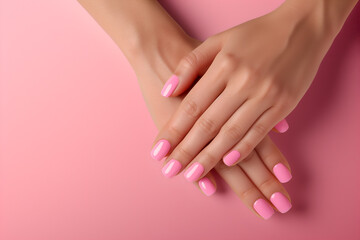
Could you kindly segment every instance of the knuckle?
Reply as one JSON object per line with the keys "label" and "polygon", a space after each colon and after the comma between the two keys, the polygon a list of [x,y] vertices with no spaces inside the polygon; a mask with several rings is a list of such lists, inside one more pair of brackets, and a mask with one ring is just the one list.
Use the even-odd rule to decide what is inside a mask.
{"label": "knuckle", "polygon": [[259,94],[261,99],[269,99],[273,100],[279,97],[280,91],[281,93],[281,88],[280,84],[275,83],[275,81],[270,77],[268,77],[263,83],[261,87],[260,94]]}
{"label": "knuckle", "polygon": [[225,137],[229,138],[234,141],[238,141],[242,136],[243,135],[243,131],[240,126],[236,125],[231,125],[227,126],[224,126],[223,129],[223,133],[225,136]]}
{"label": "knuckle", "polygon": [[[252,81],[253,83],[252,87],[256,91],[253,91],[252,95],[257,98],[261,101],[273,101],[279,98],[279,94],[281,93],[281,88],[282,88],[281,84],[277,81],[276,82],[274,77],[268,75],[264,76],[263,74],[257,73],[252,73],[251,83]],[[257,81],[253,81],[256,77]],[[255,75],[258,74],[258,76]]]}
{"label": "knuckle", "polygon": [[246,80],[250,82],[254,82],[254,79],[260,79],[262,75],[262,71],[258,68],[260,67],[256,67],[251,64],[249,64],[243,63],[241,69],[245,76],[247,76]]}
{"label": "knuckle", "polygon": [[253,131],[256,135],[256,137],[260,137],[266,135],[267,133],[268,128],[263,124],[261,123],[256,123],[253,127],[252,129]]}
{"label": "knuckle", "polygon": [[237,57],[233,54],[229,53],[225,53],[221,55],[220,61],[220,69],[225,72],[229,72],[234,70],[238,65],[239,61],[238,57]]}
{"label": "knuckle", "polygon": [[193,156],[189,150],[185,148],[183,147],[185,146],[179,146],[176,150],[180,157],[180,158],[185,159],[192,159],[193,157]]}
{"label": "knuckle", "polygon": [[171,124],[172,125],[169,125],[167,130],[171,136],[175,137],[175,138],[179,139],[181,138],[183,134],[182,133],[176,126]]}
{"label": "knuckle", "polygon": [[234,73],[232,78],[227,82],[227,87],[226,89],[229,93],[231,97],[240,97],[238,96],[244,97],[244,96],[249,89],[251,85],[250,82],[249,77],[245,71],[240,70],[235,73]]}
{"label": "knuckle", "polygon": [[183,102],[183,110],[189,117],[193,118],[197,118],[200,114],[200,110],[196,102],[190,99],[185,99]]}
{"label": "knuckle", "polygon": [[251,151],[247,156],[247,157],[240,162],[243,164],[247,162],[252,160],[253,158],[254,156],[255,158],[255,151]]}
{"label": "knuckle", "polygon": [[203,131],[207,134],[212,136],[216,134],[216,125],[214,121],[208,118],[200,118],[197,122],[197,124],[202,130]]}
{"label": "knuckle", "polygon": [[297,99],[296,94],[294,94],[289,91],[281,91],[281,93],[279,93],[278,102],[277,104],[278,108],[282,111],[288,111],[289,109],[293,109],[297,104]]}
{"label": "knuckle", "polygon": [[[241,144],[241,151],[244,155],[249,154],[252,152],[253,152],[254,147],[255,147],[251,142],[247,141],[243,141]],[[248,159],[250,159],[249,157]]]}
{"label": "knuckle", "polygon": [[244,95],[244,93],[248,92],[250,96],[252,95],[256,96],[254,94],[255,92],[257,97],[259,94],[258,79],[262,79],[259,77],[260,73],[260,72],[252,67],[244,66],[242,64],[241,62],[241,67],[236,70],[232,75],[233,77],[229,80],[228,85],[231,90],[230,90],[233,94],[231,95],[242,96]]}
{"label": "knuckle", "polygon": [[271,177],[267,179],[259,184],[258,188],[261,190],[266,189],[273,189],[275,185],[279,184],[278,183],[277,180],[274,180],[276,179]]}
{"label": "knuckle", "polygon": [[198,63],[198,59],[197,54],[193,51],[191,52],[184,57],[181,61],[181,66],[184,68],[189,68],[196,65]]}
{"label": "knuckle", "polygon": [[250,197],[251,199],[251,196],[259,194],[258,193],[258,189],[253,186],[250,187],[244,190],[239,192],[239,196],[241,200],[242,199],[244,200]]}
{"label": "knuckle", "polygon": [[211,153],[209,152],[205,152],[204,154],[204,158],[205,158],[207,163],[213,166],[219,161],[219,157],[217,157]]}

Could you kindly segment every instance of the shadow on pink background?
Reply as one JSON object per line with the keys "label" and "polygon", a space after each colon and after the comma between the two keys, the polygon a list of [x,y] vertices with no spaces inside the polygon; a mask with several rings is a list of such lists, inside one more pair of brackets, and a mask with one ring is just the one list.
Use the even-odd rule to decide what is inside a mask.
{"label": "shadow on pink background", "polygon": [[[228,187],[219,179],[219,193],[210,198],[204,196],[193,186],[180,177],[169,180],[162,176],[159,163],[152,160],[149,154],[152,141],[157,132],[144,103],[133,72],[118,48],[76,1],[1,1],[0,12],[1,141],[0,192],[0,240],[81,239],[265,239],[360,239],[360,194],[359,190],[360,150],[360,11],[358,3],[324,60],[313,84],[301,102],[288,119],[291,126],[288,134],[272,136],[291,164],[294,178],[286,187],[292,197],[293,209],[287,214],[278,214],[268,221],[263,221],[248,210]],[[283,1],[240,1],[236,0],[220,1],[169,1],[161,1],[170,12],[191,34],[201,39],[272,10]]]}

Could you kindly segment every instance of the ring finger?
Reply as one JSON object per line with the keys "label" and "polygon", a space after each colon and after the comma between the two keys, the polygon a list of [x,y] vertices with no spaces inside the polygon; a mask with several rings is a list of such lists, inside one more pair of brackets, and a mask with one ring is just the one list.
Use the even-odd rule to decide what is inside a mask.
{"label": "ring finger", "polygon": [[[204,174],[211,170],[222,157],[221,152],[216,155],[202,155],[201,161],[197,161],[197,156],[206,145],[213,139],[220,130],[221,127],[228,119],[232,115],[237,104],[242,104],[235,101],[228,101],[234,98],[229,89],[228,91],[224,91],[214,103],[199,119],[183,140],[179,143],[166,160],[167,161],[177,162],[180,165],[184,168],[194,159],[193,163],[188,169],[185,174],[186,179],[190,181],[194,181]],[[253,100],[245,101],[239,108],[243,112],[248,112],[241,121],[244,125],[249,124],[263,112],[265,108],[257,107],[257,102]],[[235,143],[229,142],[228,146],[221,145],[221,148],[225,151],[233,146]],[[237,102],[228,106],[232,102]]]}

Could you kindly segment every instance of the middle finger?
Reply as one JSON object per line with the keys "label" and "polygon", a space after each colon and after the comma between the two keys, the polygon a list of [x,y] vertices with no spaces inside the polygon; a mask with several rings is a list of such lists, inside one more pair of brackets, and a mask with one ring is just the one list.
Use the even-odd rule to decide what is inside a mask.
{"label": "middle finger", "polygon": [[[230,117],[238,107],[246,99],[237,97],[231,94],[229,88],[226,88],[224,91],[204,113],[197,121],[185,137],[176,147],[171,153],[165,162],[170,161],[175,161],[184,168],[186,167],[188,163],[192,161],[195,157],[216,135],[219,131],[221,127]],[[219,154],[217,161],[222,158]],[[251,113],[256,114],[256,110]],[[195,176],[192,176],[193,180],[195,180]],[[201,165],[199,169],[204,168]]]}

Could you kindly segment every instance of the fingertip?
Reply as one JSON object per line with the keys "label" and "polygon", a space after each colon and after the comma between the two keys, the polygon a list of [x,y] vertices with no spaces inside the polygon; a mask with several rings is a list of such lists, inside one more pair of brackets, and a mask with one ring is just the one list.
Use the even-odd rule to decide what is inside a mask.
{"label": "fingertip", "polygon": [[213,181],[211,180],[207,177],[203,177],[203,178],[199,180],[198,184],[203,193],[207,196],[211,196],[215,193],[217,188]]}
{"label": "fingertip", "polygon": [[285,183],[289,182],[292,178],[292,175],[290,171],[284,164],[280,163],[277,163],[273,168],[273,172],[276,177],[281,183]]}
{"label": "fingertip", "polygon": [[271,218],[275,212],[273,208],[271,206],[265,199],[261,198],[258,198],[253,204],[253,208],[258,214],[260,216],[265,220],[267,220]]}
{"label": "fingertip", "polygon": [[237,163],[240,158],[241,155],[240,152],[236,151],[237,150],[232,150],[232,151],[228,153],[228,154],[223,157],[223,161],[225,165],[229,166],[233,166],[236,162]]}
{"label": "fingertip", "polygon": [[172,96],[177,87],[179,83],[179,79],[177,75],[174,74],[167,80],[164,86],[161,91],[161,95],[165,97],[169,97]]}
{"label": "fingertip", "polygon": [[285,119],[281,120],[277,125],[276,123],[275,129],[280,133],[286,133],[284,132],[288,131],[289,127],[289,125],[287,121],[285,120],[287,119]]}
{"label": "fingertip", "polygon": [[290,199],[288,199],[285,195],[280,192],[276,192],[271,195],[270,200],[275,207],[276,207],[279,212],[284,213],[288,212],[292,207],[292,203],[291,203]]}

